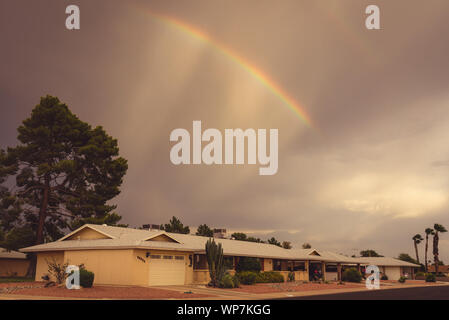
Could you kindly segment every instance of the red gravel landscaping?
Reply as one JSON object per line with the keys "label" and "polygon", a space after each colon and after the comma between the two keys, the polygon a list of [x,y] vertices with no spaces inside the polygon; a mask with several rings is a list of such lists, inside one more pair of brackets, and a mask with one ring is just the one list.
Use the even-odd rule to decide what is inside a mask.
{"label": "red gravel landscaping", "polygon": [[6,283],[0,283],[0,288],[9,288],[14,287],[31,286],[43,286],[44,284],[44,282],[8,282]]}
{"label": "red gravel landscaping", "polygon": [[[44,298],[49,297],[99,299],[171,299],[169,298],[178,299],[199,298],[206,297],[210,297],[213,295],[197,294],[192,294],[169,290],[152,288],[138,287],[124,287],[102,286],[95,286],[92,288],[83,288],[79,290],[69,290],[64,287],[53,287],[45,288],[41,287],[20,289],[14,290],[13,295],[19,295],[40,296]],[[13,283],[9,283],[7,287],[2,284],[3,288],[9,287],[26,286],[34,285],[39,286],[44,284],[35,282],[33,283],[23,283],[19,284]]]}
{"label": "red gravel landscaping", "polygon": [[247,285],[243,285],[239,288],[231,289],[232,290],[250,293],[266,293],[287,292],[306,291],[321,290],[340,289],[359,288],[362,286],[359,284],[355,284],[345,283],[344,285],[340,285],[336,283],[331,283],[327,284],[323,283],[306,283],[294,282],[292,283],[263,284]]}

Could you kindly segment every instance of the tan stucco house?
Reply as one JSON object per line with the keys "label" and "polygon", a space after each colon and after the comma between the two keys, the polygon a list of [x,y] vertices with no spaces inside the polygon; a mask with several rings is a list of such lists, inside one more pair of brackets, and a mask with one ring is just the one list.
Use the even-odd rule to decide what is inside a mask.
{"label": "tan stucco house", "polygon": [[12,277],[17,276],[21,277],[25,276],[28,270],[29,265],[29,261],[27,258],[26,254],[19,252],[11,250],[7,250],[3,248],[0,248],[0,277]]}
{"label": "tan stucco house", "polygon": [[[40,280],[42,276],[48,273],[47,261],[51,259],[76,265],[84,264],[87,268],[95,273],[95,284],[102,284],[154,286],[163,285],[204,284],[209,281],[208,269],[205,254],[205,244],[209,238],[199,236],[169,233],[158,230],[146,230],[87,224],[72,232],[57,241],[21,249],[22,252],[37,252],[37,259],[36,280]],[[274,245],[218,238],[214,240],[222,244],[225,257],[234,269],[240,257],[255,257],[260,259],[262,271],[278,271],[286,278],[289,272],[295,272],[295,280],[309,280],[312,272],[319,270],[327,280],[341,280],[341,273],[344,268],[355,266],[360,268],[368,262],[360,258],[352,258],[330,252],[311,249],[285,249]]]}

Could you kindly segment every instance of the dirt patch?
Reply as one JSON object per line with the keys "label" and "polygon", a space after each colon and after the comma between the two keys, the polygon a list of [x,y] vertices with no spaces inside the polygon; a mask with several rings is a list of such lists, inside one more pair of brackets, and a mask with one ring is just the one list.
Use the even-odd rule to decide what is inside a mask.
{"label": "dirt patch", "polygon": [[346,283],[342,285],[335,283],[331,283],[327,284],[323,283],[307,283],[294,282],[290,283],[266,284],[243,285],[239,288],[233,289],[232,290],[243,292],[252,293],[268,293],[285,292],[308,291],[321,290],[340,289],[359,288],[362,286],[360,284],[356,284]]}
{"label": "dirt patch", "polygon": [[[15,288],[10,293],[21,295],[40,296],[44,298],[47,297],[73,298],[88,299],[167,299],[171,298],[176,299],[184,299],[193,298],[212,297],[212,295],[199,294],[193,293],[186,293],[170,290],[152,288],[138,287],[125,287],[103,286],[95,286],[92,288],[83,288],[79,290],[69,290],[64,287],[54,287],[44,288],[42,283],[33,282],[26,285],[22,282],[21,286]],[[10,288],[14,286],[16,284],[10,284]]]}

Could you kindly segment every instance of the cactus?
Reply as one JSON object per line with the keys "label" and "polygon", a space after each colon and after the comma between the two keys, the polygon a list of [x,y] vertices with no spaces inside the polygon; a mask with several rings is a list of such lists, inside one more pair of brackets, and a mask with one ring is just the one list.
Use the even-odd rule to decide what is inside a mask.
{"label": "cactus", "polygon": [[226,271],[225,268],[224,262],[223,249],[221,243],[217,244],[213,239],[209,239],[205,246],[206,253],[206,257],[208,264],[209,272],[211,280],[210,285],[214,287],[218,287]]}

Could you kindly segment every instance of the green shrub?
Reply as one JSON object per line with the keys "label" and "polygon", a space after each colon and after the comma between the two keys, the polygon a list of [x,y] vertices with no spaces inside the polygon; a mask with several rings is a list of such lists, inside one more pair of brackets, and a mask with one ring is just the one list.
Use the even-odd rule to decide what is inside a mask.
{"label": "green shrub", "polygon": [[362,276],[360,272],[355,268],[349,268],[344,271],[342,275],[342,280],[345,281],[350,282],[354,282],[358,283],[362,280]]}
{"label": "green shrub", "polygon": [[416,277],[424,277],[427,275],[423,272],[417,272],[416,275]]}
{"label": "green shrub", "polygon": [[436,276],[434,274],[430,273],[426,274],[426,276],[425,281],[428,282],[436,282]]}
{"label": "green shrub", "polygon": [[250,271],[243,271],[236,274],[240,283],[248,285],[252,285],[252,284],[256,283],[257,273]]}
{"label": "green shrub", "polygon": [[406,278],[403,276],[401,276],[398,281],[401,283],[405,283],[406,282]]}
{"label": "green shrub", "polygon": [[385,274],[383,274],[381,278],[381,280],[388,280],[388,276]]}
{"label": "green shrub", "polygon": [[269,271],[265,272],[261,272],[256,274],[256,282],[259,283],[280,283],[284,282],[284,278],[280,273],[273,271]]}
{"label": "green shrub", "polygon": [[259,259],[258,258],[246,257],[241,257],[238,261],[237,265],[236,266],[236,271],[239,273],[245,271],[260,272],[261,270],[261,264]]}
{"label": "green shrub", "polygon": [[290,282],[296,281],[295,280],[295,273],[293,272],[289,272],[287,277],[287,281]]}
{"label": "green shrub", "polygon": [[93,286],[94,278],[94,273],[87,270],[83,268],[80,268],[80,285],[85,288],[90,288]]}
{"label": "green shrub", "polygon": [[232,276],[228,273],[224,275],[219,284],[219,287],[224,288],[235,288],[234,280]]}

